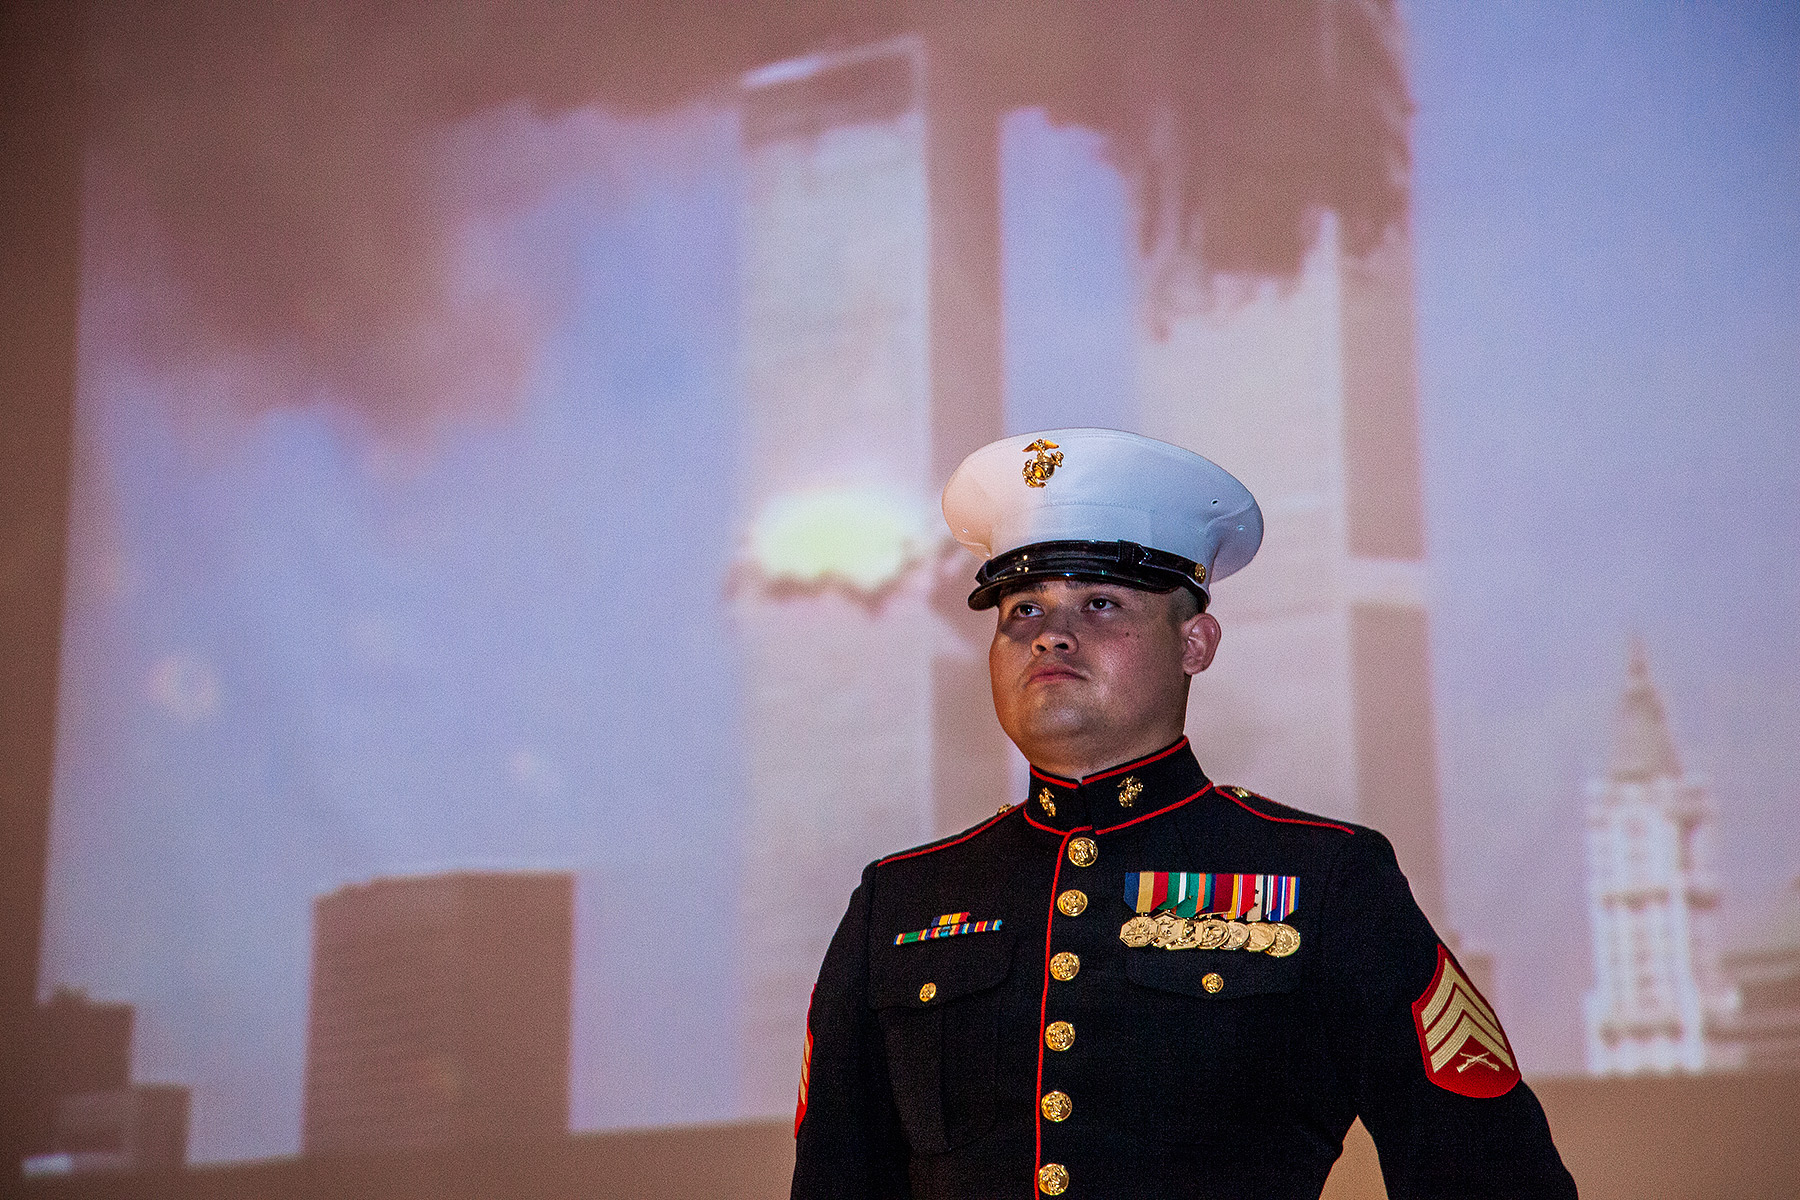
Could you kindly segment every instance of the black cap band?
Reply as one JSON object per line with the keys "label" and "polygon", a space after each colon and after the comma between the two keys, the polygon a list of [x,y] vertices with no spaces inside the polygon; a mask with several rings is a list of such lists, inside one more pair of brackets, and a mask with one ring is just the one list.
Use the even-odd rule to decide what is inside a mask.
{"label": "black cap band", "polygon": [[1039,578],[1063,578],[1116,583],[1144,590],[1164,592],[1180,587],[1195,593],[1203,612],[1210,600],[1205,585],[1205,568],[1186,558],[1128,541],[1050,541],[1027,545],[987,560],[977,572],[976,587],[967,600],[971,609],[980,610],[995,607],[1004,591]]}

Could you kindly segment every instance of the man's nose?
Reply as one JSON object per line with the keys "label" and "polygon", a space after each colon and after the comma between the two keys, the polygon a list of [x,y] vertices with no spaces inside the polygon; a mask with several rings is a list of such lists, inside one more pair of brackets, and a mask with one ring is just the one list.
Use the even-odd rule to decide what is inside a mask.
{"label": "man's nose", "polygon": [[1046,617],[1033,641],[1033,653],[1043,653],[1052,651],[1065,652],[1073,651],[1076,646],[1076,640],[1067,623],[1066,615],[1058,611],[1051,611]]}

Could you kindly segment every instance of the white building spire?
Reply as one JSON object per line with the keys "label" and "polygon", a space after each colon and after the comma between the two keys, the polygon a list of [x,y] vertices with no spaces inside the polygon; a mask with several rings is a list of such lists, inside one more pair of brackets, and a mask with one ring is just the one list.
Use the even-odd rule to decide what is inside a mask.
{"label": "white building spire", "polygon": [[1626,688],[1622,697],[1609,776],[1613,780],[1645,783],[1658,778],[1680,779],[1682,773],[1660,696],[1650,678],[1647,651],[1641,636],[1633,635],[1629,645]]}
{"label": "white building spire", "polygon": [[1594,1075],[1693,1072],[1741,1066],[1742,1047],[1723,1036],[1739,1000],[1722,976],[1716,922],[1720,893],[1712,865],[1716,820],[1705,780],[1683,773],[1642,639],[1633,637],[1607,776],[1589,783],[1587,823],[1588,896],[1596,981],[1585,1002],[1588,1070]]}

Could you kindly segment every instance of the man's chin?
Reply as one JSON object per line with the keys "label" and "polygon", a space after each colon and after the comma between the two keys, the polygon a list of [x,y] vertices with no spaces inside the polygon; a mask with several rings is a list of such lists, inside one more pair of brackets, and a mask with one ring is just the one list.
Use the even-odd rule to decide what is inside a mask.
{"label": "man's chin", "polygon": [[1017,736],[1013,740],[1037,746],[1055,746],[1084,740],[1092,736],[1101,725],[1093,713],[1082,707],[1052,704],[1031,707],[1019,715]]}

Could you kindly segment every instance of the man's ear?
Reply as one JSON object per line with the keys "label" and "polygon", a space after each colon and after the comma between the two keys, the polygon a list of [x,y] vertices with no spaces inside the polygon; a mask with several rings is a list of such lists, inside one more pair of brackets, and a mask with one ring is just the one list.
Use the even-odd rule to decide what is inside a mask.
{"label": "man's ear", "polygon": [[1212,662],[1222,636],[1222,631],[1219,622],[1209,613],[1201,612],[1181,623],[1180,629],[1182,640],[1182,664],[1184,672],[1191,677],[1206,669]]}

